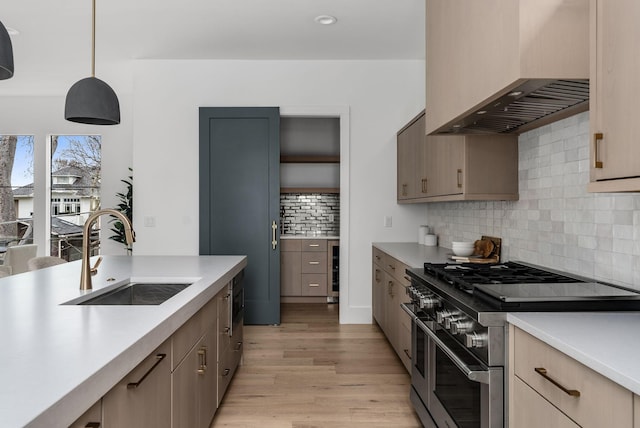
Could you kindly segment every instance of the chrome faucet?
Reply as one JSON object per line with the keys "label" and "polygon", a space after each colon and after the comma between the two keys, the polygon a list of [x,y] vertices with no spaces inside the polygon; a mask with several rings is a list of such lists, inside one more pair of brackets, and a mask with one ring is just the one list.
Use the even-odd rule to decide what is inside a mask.
{"label": "chrome faucet", "polygon": [[[131,221],[123,214],[121,212],[114,209],[101,209],[90,214],[83,226],[83,238],[82,261],[80,290],[88,290],[92,289],[92,284],[91,277],[93,272],[98,271],[90,268],[90,229],[94,222],[102,215],[106,214],[114,216],[121,220],[124,226],[126,244],[130,247],[135,240],[135,234],[132,228]],[[96,268],[100,260],[99,258]]]}

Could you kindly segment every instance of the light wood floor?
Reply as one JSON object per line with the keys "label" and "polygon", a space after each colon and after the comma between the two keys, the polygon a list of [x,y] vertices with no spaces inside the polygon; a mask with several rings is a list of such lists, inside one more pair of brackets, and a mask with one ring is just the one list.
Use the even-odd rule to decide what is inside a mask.
{"label": "light wood floor", "polygon": [[314,304],[282,304],[281,326],[244,326],[244,364],[239,368],[215,417],[211,427],[276,428],[316,428],[320,427],[343,428],[422,427],[409,400],[410,377],[386,340],[377,325],[339,325],[338,320],[338,305]]}

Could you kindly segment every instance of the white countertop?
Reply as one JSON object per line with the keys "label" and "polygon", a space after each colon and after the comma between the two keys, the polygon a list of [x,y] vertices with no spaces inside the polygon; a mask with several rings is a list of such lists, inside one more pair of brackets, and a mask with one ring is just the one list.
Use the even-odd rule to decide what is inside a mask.
{"label": "white countertop", "polygon": [[[169,337],[207,302],[217,294],[246,264],[246,256],[104,256],[97,275],[93,277],[93,290],[86,292],[79,291],[80,261],[0,279],[0,338],[2,345],[0,356],[0,426],[4,428],[68,426]],[[143,281],[185,281],[194,283],[162,304],[151,306],[83,306],[60,304],[89,293],[100,293],[132,280]],[[112,276],[116,281],[106,282]]]}
{"label": "white countertop", "polygon": [[372,245],[395,258],[406,265],[415,268],[422,268],[425,262],[440,263],[452,262],[448,257],[452,251],[447,248],[435,246],[427,246],[413,242],[396,243],[382,242],[374,242]]}
{"label": "white countertop", "polygon": [[339,240],[340,238],[339,236],[333,235],[282,235],[281,234],[280,239],[318,239],[335,240]]}
{"label": "white countertop", "polygon": [[640,312],[599,312],[581,313],[571,312],[569,313],[509,313],[506,320],[511,323],[615,382],[637,394],[640,394],[640,366],[638,357],[640,353],[640,341],[638,341],[638,332],[640,328]]}

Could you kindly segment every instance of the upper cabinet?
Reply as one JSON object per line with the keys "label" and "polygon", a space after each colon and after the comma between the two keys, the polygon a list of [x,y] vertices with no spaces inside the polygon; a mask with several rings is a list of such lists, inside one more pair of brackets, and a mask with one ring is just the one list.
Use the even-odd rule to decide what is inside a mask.
{"label": "upper cabinet", "polygon": [[516,135],[460,135],[424,136],[425,115],[423,111],[397,133],[397,203],[412,203],[446,201],[481,200],[518,200],[518,144]]}
{"label": "upper cabinet", "polygon": [[637,104],[640,95],[640,67],[637,50],[640,45],[640,3],[636,0],[591,0],[591,93],[590,104],[591,148],[591,181],[588,187],[589,192],[611,192],[640,191],[640,121],[636,118]]}
{"label": "upper cabinet", "polygon": [[422,183],[421,161],[425,147],[425,137],[424,133],[425,119],[425,113],[423,111],[413,119],[397,133],[397,200],[401,201],[414,199],[421,196]]}
{"label": "upper cabinet", "polygon": [[[426,0],[426,107],[428,112],[425,128],[426,134],[458,133],[463,134],[480,133],[521,132],[588,108],[589,86],[589,0]],[[627,43],[634,43],[630,36]]]}

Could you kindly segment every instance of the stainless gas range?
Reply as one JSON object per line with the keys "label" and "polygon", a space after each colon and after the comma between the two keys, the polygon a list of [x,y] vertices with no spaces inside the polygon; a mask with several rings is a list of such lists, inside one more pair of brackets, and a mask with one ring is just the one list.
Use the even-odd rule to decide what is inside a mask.
{"label": "stainless gas range", "polygon": [[425,263],[424,269],[407,269],[412,284],[407,290],[412,302],[401,306],[412,318],[412,377],[411,400],[424,426],[442,428],[501,428],[505,426],[506,414],[505,397],[506,386],[505,363],[507,356],[506,313],[522,311],[582,311],[605,310],[640,310],[640,296],[638,292],[522,263],[509,262],[491,265],[450,263],[440,264]]}

